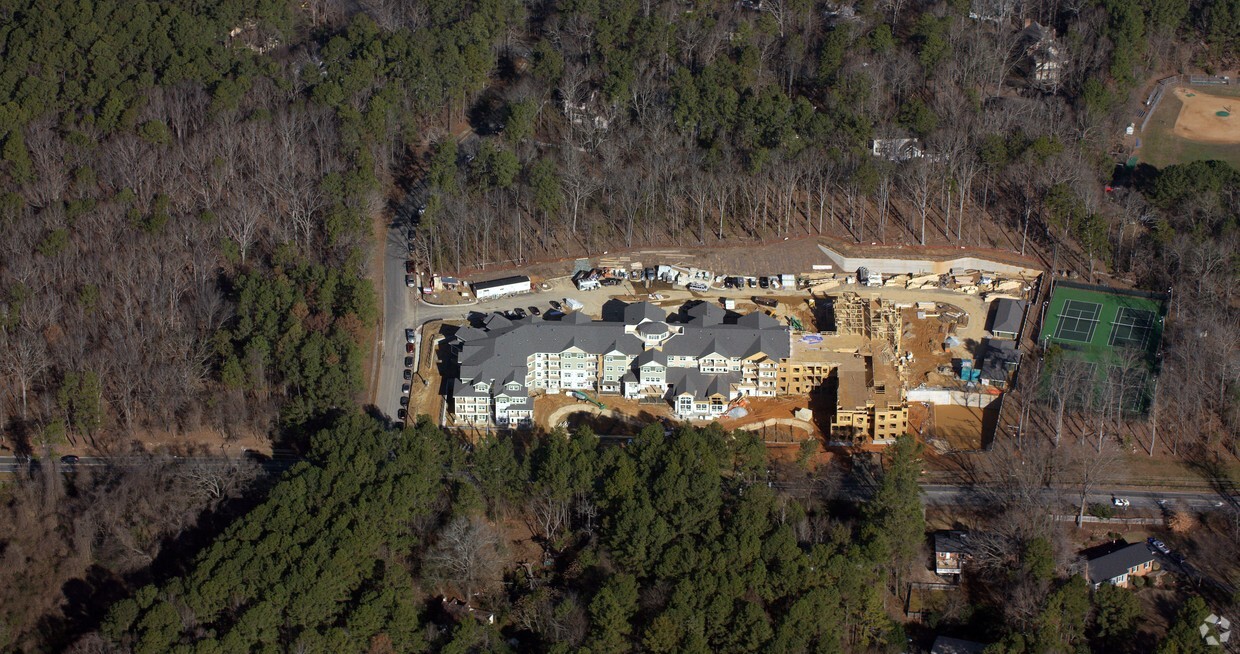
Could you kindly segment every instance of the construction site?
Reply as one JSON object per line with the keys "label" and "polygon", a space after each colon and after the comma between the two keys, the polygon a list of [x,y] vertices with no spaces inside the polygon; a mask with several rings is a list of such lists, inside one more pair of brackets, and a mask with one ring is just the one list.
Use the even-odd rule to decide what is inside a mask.
{"label": "construction site", "polygon": [[[994,431],[1002,394],[1013,378],[1021,355],[1016,343],[1041,271],[1008,263],[959,256],[931,261],[900,259],[850,259],[821,245],[822,258],[807,271],[755,277],[703,269],[678,259],[666,262],[653,251],[649,257],[618,256],[574,261],[572,279],[555,277],[535,278],[539,286],[572,294],[564,299],[583,320],[598,321],[631,305],[649,305],[671,315],[672,331],[688,306],[711,305],[729,322],[757,313],[784,326],[790,346],[772,365],[772,387],[766,392],[723,387],[714,399],[701,399],[692,420],[716,420],[725,428],[755,430],[770,445],[791,444],[815,438],[828,447],[881,448],[905,432],[916,434],[938,452],[981,449]],[[530,389],[530,426],[543,430],[587,426],[600,435],[625,438],[656,420],[669,424],[686,418],[672,398],[626,397],[615,382],[603,382],[604,356],[593,364],[601,381],[563,392]],[[445,402],[442,417],[448,426],[465,426]],[[474,418],[467,429],[481,433],[507,425],[484,425]],[[750,365],[737,359],[733,369]],[[842,266],[865,263],[854,270]]]}

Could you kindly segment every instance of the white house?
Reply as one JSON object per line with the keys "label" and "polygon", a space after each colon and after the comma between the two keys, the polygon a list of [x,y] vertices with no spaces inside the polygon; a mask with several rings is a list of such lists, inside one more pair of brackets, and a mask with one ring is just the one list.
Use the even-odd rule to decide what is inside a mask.
{"label": "white house", "polygon": [[925,154],[916,138],[902,138],[898,139],[874,139],[871,143],[872,155],[892,161],[901,162],[917,158],[922,158]]}

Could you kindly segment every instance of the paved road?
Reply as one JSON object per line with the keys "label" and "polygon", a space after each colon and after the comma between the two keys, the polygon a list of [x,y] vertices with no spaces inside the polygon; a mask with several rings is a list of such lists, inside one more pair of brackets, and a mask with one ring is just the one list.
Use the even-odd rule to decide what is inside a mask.
{"label": "paved road", "polygon": [[416,291],[407,287],[405,283],[405,262],[408,257],[407,240],[402,229],[390,228],[384,247],[384,321],[379,345],[380,367],[375,398],[376,407],[390,419],[395,419],[399,406],[405,355],[405,328],[413,325],[413,318],[408,313],[417,309],[411,300]]}
{"label": "paved road", "polygon": [[[399,409],[406,355],[406,329],[415,327],[420,336],[422,325],[433,320],[463,320],[473,311],[486,312],[507,311],[520,307],[537,306],[544,311],[550,308],[549,302],[564,297],[562,288],[485,301],[472,305],[450,306],[435,306],[421,302],[415,289],[408,288],[405,283],[405,263],[408,257],[407,239],[402,229],[391,228],[385,245],[384,266],[384,320],[380,345],[380,364],[375,401],[376,408],[389,419],[395,420]],[[420,346],[414,353],[416,367]],[[433,388],[421,392],[434,392]]]}
{"label": "paved road", "polygon": [[[1112,500],[1117,497],[1127,499],[1131,505],[1125,508],[1114,507],[1115,518],[1149,515],[1151,511],[1186,509],[1205,511],[1224,508],[1236,499],[1213,492],[1189,491],[1139,491],[1125,490],[1117,487],[1111,490],[1096,491],[1087,495],[1087,503],[1112,506]],[[993,495],[975,486],[943,484],[922,484],[923,502],[928,505],[962,506],[967,505],[981,506],[990,502]],[[1070,488],[1048,488],[1040,491],[1041,498],[1049,508],[1057,500],[1074,507],[1079,503],[1079,493]]]}

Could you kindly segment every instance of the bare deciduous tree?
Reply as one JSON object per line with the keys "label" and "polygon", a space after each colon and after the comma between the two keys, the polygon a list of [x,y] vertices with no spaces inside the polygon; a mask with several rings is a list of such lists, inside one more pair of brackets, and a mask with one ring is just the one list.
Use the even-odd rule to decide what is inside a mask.
{"label": "bare deciduous tree", "polygon": [[462,592],[467,602],[477,595],[485,595],[498,590],[505,561],[499,532],[483,518],[474,516],[456,516],[439,533],[436,543],[425,555],[424,562],[428,575],[439,583],[454,585]]}

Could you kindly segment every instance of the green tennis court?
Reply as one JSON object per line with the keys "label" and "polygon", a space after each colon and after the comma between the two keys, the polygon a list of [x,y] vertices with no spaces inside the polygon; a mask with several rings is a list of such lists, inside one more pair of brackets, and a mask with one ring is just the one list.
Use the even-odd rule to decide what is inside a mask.
{"label": "green tennis court", "polygon": [[[1143,414],[1148,408],[1152,377],[1156,372],[1167,296],[1160,294],[1056,281],[1045,309],[1040,338],[1043,346],[1059,345],[1064,354],[1085,364],[1075,368],[1071,378],[1063,377],[1065,368],[1049,373],[1044,382],[1056,385],[1082,385],[1078,400],[1087,403],[1109,392],[1114,397],[1123,397],[1124,411]],[[1144,364],[1132,369],[1132,358],[1125,353],[1138,352]],[[1115,391],[1116,386],[1127,390]]]}
{"label": "green tennis court", "polygon": [[1084,344],[1088,344],[1092,339],[1097,327],[1102,308],[1102,304],[1075,300],[1067,300],[1063,306],[1055,333],[1055,339]]}
{"label": "green tennis court", "polygon": [[1045,345],[1056,344],[1079,353],[1085,358],[1095,362],[1103,362],[1114,352],[1114,348],[1134,348],[1144,350],[1152,365],[1162,334],[1162,317],[1164,313],[1164,297],[1158,294],[1057,281],[1045,313],[1041,339]]}

